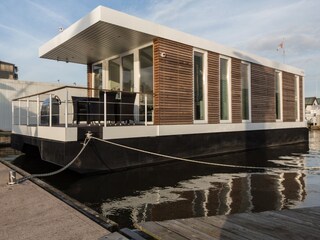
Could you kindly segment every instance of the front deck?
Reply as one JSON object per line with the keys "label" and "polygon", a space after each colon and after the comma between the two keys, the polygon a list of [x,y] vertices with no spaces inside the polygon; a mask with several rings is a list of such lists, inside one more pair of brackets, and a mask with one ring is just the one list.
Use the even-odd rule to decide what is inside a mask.
{"label": "front deck", "polygon": [[143,126],[152,126],[153,110],[152,104],[148,103],[147,95],[139,93],[131,92],[114,91],[91,89],[79,87],[68,87],[66,86],[48,91],[12,100],[12,123],[13,133],[23,135],[61,141],[77,141],[82,139],[84,135],[78,136],[84,131],[92,131],[97,134],[96,136],[100,138],[111,138],[110,133],[105,134],[103,129],[107,127],[130,127],[134,126],[138,131]]}

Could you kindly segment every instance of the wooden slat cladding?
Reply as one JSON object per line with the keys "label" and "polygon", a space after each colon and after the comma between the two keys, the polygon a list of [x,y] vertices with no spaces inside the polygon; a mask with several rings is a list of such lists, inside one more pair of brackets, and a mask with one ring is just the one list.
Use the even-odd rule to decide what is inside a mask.
{"label": "wooden slat cladding", "polygon": [[275,122],[275,86],[274,73],[274,69],[260,65],[251,63],[251,99],[252,107],[251,105],[252,117],[252,122]]}
{"label": "wooden slat cladding", "polygon": [[303,77],[299,76],[299,104],[300,108],[299,106],[300,110],[300,121],[304,121],[304,106],[303,101],[304,97],[303,92]]}
{"label": "wooden slat cladding", "polygon": [[241,102],[241,60],[233,58],[232,57],[231,64],[231,85],[232,113],[232,123],[241,123],[242,121]]}
{"label": "wooden slat cladding", "polygon": [[283,121],[286,122],[292,122],[296,121],[295,114],[295,88],[294,90],[295,85],[294,80],[295,82],[295,75],[287,72],[282,72],[282,86],[283,106]]}
{"label": "wooden slat cladding", "polygon": [[220,121],[220,105],[219,78],[219,54],[211,52],[208,52],[208,123],[214,124],[218,124]]}
{"label": "wooden slat cladding", "polygon": [[[154,90],[155,94],[154,109],[154,124],[158,125],[173,124],[193,124],[193,48],[187,45],[161,38],[154,39]],[[166,54],[165,58],[160,56],[162,52]]]}

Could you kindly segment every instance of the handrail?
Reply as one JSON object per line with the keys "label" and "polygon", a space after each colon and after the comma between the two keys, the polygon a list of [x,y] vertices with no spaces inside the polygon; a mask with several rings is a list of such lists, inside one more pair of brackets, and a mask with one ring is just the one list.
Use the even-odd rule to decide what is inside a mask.
{"label": "handrail", "polygon": [[139,91],[140,92],[133,92],[127,91],[115,90],[103,89],[91,88],[79,86],[64,85],[64,86],[59,87],[48,90],[41,92],[25,96],[12,99],[12,101],[17,101],[26,98],[35,97],[33,96],[41,95],[56,91],[61,90],[67,88],[79,89],[90,90],[96,90],[104,92],[115,92],[128,93],[145,94],[147,94]]}
{"label": "handrail", "polygon": [[[153,109],[149,108],[154,104],[147,101],[156,95],[152,93],[147,93],[123,91],[117,91],[106,89],[89,88],[78,86],[61,86],[56,88],[39,93],[21,97],[12,100],[13,123],[20,125],[34,125],[39,126],[45,124],[50,126],[64,124],[66,128],[70,122],[74,125],[75,120],[78,125],[80,121],[94,122],[103,122],[105,127],[110,122],[126,122],[128,119],[134,122],[143,122],[148,126],[148,119],[153,118]],[[90,90],[99,91],[98,98],[95,94],[91,94]],[[69,114],[68,104],[72,103],[71,114]],[[79,105],[83,103],[89,106],[81,106],[79,111]],[[73,121],[68,117],[73,115]],[[123,97],[117,98],[119,93]],[[88,118],[81,117],[77,117],[84,115]],[[56,106],[62,104],[61,108]],[[64,119],[60,117],[64,114]],[[47,98],[44,100],[40,99]]]}

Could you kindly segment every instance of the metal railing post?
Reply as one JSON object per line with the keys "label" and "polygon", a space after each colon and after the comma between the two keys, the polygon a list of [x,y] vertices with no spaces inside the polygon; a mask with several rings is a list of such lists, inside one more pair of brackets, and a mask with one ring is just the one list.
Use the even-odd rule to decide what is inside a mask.
{"label": "metal railing post", "polygon": [[28,127],[29,123],[29,98],[27,98],[27,122],[26,124]]}
{"label": "metal railing post", "polygon": [[144,97],[145,105],[145,126],[147,126],[147,95],[146,93]]}
{"label": "metal railing post", "polygon": [[65,128],[68,128],[68,91],[66,88],[66,94],[65,99],[66,97],[65,104]]}
{"label": "metal railing post", "polygon": [[14,125],[14,102],[13,100],[11,106],[12,104],[12,111],[11,109],[12,113],[12,121],[11,126]]}
{"label": "metal railing post", "polygon": [[21,102],[19,98],[18,105],[18,125],[21,125]]}
{"label": "metal railing post", "polygon": [[104,92],[104,127],[106,127],[107,119],[107,99],[106,92]]}
{"label": "metal railing post", "polygon": [[52,127],[52,94],[50,94],[49,97],[49,127]]}
{"label": "metal railing post", "polygon": [[40,121],[39,117],[40,103],[40,98],[38,94],[37,96],[37,104],[36,108],[37,106],[36,114],[37,114],[36,118],[37,126],[39,126]]}

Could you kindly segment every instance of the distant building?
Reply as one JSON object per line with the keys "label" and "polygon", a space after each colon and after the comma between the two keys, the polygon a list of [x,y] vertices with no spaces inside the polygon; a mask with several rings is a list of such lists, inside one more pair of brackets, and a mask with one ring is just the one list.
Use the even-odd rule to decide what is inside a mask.
{"label": "distant building", "polygon": [[[11,131],[12,127],[12,105],[11,100],[20,97],[32,94],[49,90],[55,88],[63,86],[56,83],[34,82],[28,81],[23,81],[17,80],[13,81],[9,79],[0,79],[0,131]],[[21,110],[21,114],[25,114],[25,110]]]}
{"label": "distant building", "polygon": [[18,67],[14,64],[2,61],[0,61],[0,79],[6,79],[17,80],[18,78],[18,73],[17,75],[18,69]]}
{"label": "distant building", "polygon": [[305,100],[305,117],[309,125],[320,125],[319,120],[320,122],[320,98],[312,97],[306,97]]}

